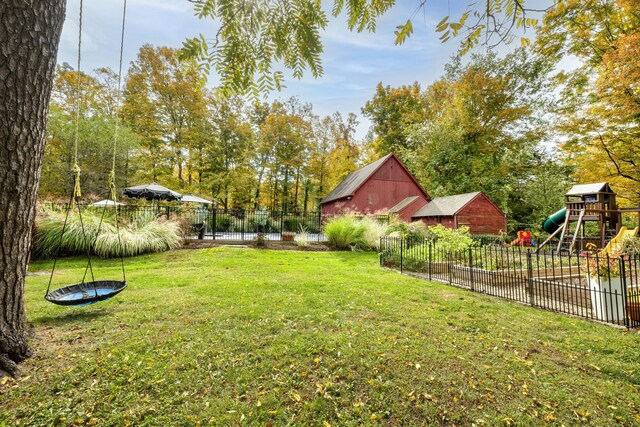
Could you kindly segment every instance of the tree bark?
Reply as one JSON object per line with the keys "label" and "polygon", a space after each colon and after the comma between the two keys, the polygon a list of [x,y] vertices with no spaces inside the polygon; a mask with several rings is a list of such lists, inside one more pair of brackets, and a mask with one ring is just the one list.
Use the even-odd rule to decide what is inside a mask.
{"label": "tree bark", "polygon": [[15,377],[19,373],[17,364],[31,355],[27,338],[27,326],[23,295],[24,285],[33,224],[35,217],[35,208],[45,142],[49,101],[55,68],[58,45],[65,14],[65,0],[3,0],[0,4],[0,368]]}

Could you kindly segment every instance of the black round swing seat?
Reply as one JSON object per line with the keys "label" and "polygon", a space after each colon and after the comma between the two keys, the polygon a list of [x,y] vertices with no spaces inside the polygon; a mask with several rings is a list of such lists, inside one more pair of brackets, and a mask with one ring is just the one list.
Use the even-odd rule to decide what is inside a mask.
{"label": "black round swing seat", "polygon": [[79,306],[92,304],[98,302],[107,300],[125,289],[127,285],[125,281],[92,281],[66,286],[50,292],[45,295],[46,300],[55,304],[67,306]]}

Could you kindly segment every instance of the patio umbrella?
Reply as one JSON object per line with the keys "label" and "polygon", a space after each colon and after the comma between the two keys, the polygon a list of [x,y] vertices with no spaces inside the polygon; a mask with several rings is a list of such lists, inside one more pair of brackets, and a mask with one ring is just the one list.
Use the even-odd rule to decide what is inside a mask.
{"label": "patio umbrella", "polygon": [[181,199],[181,202],[185,203],[186,202],[191,203],[212,204],[214,203],[210,201],[191,194],[187,195],[183,195]]}
{"label": "patio umbrella", "polygon": [[149,184],[125,188],[123,194],[126,196],[136,198],[144,198],[148,200],[163,200],[172,201],[179,200],[183,197],[181,194],[169,189],[154,182]]}
{"label": "patio umbrella", "polygon": [[91,206],[125,206],[125,204],[124,203],[120,203],[109,199],[104,199],[99,201],[98,201],[91,204]]}

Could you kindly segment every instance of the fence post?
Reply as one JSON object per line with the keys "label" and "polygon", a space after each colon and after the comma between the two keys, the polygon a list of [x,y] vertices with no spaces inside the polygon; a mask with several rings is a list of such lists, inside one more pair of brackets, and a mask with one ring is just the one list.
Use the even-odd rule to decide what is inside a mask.
{"label": "fence post", "polygon": [[280,212],[280,231],[281,237],[280,235],[280,240],[283,240],[283,235],[282,235],[284,231],[283,226],[284,214],[284,210]]}
{"label": "fence post", "polygon": [[473,262],[472,249],[470,246],[468,249],[469,270],[470,288],[471,292],[475,291],[474,281],[473,266]]}
{"label": "fence post", "polygon": [[245,233],[245,223],[246,213],[246,209],[243,209],[242,212],[241,231],[241,240],[244,241],[245,239],[244,235]]}
{"label": "fence post", "polygon": [[[627,303],[627,290],[626,269],[623,256],[620,256],[618,261],[620,264],[621,277],[622,285],[622,290],[623,312],[625,314],[623,318],[625,326],[629,328],[628,304]],[[619,310],[616,310],[616,313],[619,313]],[[620,319],[618,319],[618,323],[620,323]],[[618,300],[616,297],[616,301]]]}
{"label": "fence post", "polygon": [[400,269],[401,275],[403,272],[403,251],[404,241],[404,237],[400,237]]}
{"label": "fence post", "polygon": [[529,304],[533,307],[535,304],[534,298],[533,283],[533,273],[532,258],[531,260],[532,255],[531,251],[527,251],[527,273],[528,281],[527,279],[528,288]]}
{"label": "fence post", "polygon": [[212,211],[212,239],[214,240],[216,239],[217,225],[217,217],[216,219],[217,208],[214,207]]}
{"label": "fence post", "polygon": [[446,262],[447,266],[448,278],[449,285],[452,285],[453,280],[452,275],[452,265],[453,263],[451,253],[450,251],[446,253]]}
{"label": "fence post", "polygon": [[428,242],[428,279],[431,280],[432,278],[432,259],[433,261],[432,254],[432,246],[431,242]]}

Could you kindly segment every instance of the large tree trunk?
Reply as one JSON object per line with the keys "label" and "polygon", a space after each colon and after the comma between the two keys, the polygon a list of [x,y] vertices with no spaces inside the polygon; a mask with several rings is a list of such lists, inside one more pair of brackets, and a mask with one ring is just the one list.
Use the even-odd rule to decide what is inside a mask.
{"label": "large tree trunk", "polygon": [[0,368],[14,376],[18,374],[17,363],[29,357],[30,353],[27,338],[27,326],[23,295],[25,274],[27,266],[44,145],[49,101],[60,35],[65,13],[65,0],[1,0],[0,5]]}

